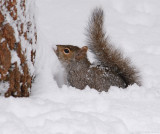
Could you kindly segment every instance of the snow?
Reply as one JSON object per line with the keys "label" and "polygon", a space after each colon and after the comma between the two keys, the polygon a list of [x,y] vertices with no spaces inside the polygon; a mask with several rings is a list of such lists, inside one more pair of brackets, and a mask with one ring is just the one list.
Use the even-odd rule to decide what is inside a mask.
{"label": "snow", "polygon": [[[160,65],[159,61],[160,57],[160,7],[160,0],[81,0],[77,1],[73,0],[36,0],[35,4],[38,36],[36,64],[36,78],[31,90],[31,96],[28,98],[5,98],[0,95],[0,134],[160,134],[160,71],[159,69]],[[139,87],[135,85],[130,86],[126,89],[120,89],[116,87],[111,87],[109,91],[100,93],[95,90],[88,87],[84,90],[75,89],[75,88],[62,85],[63,70],[52,48],[57,44],[73,44],[81,47],[85,45],[85,28],[92,9],[99,6],[103,8],[105,13],[105,27],[112,43],[117,47],[122,49],[126,56],[129,56],[134,64],[138,67],[141,73],[143,85]],[[91,55],[89,58],[93,60]]]}
{"label": "snow", "polygon": [[[7,82],[0,82],[0,87],[1,91],[0,89],[0,95],[4,95],[7,91],[9,87],[9,83]],[[0,74],[0,76],[1,76],[1,75]]]}

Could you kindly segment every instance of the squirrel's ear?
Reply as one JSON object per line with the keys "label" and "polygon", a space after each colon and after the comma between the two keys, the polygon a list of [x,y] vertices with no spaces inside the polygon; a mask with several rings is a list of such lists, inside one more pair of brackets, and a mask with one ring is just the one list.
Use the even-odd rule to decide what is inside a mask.
{"label": "squirrel's ear", "polygon": [[81,59],[85,57],[87,52],[88,48],[89,47],[85,46],[81,48],[76,55],[76,59],[80,60]]}
{"label": "squirrel's ear", "polygon": [[87,46],[83,46],[81,49],[82,51],[87,52],[88,48]]}

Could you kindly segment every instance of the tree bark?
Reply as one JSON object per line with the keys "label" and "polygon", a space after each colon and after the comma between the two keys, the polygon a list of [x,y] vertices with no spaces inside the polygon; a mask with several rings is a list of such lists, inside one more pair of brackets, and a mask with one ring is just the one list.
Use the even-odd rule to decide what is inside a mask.
{"label": "tree bark", "polygon": [[34,61],[36,53],[36,45],[37,37],[35,21],[34,10],[34,0],[0,0],[0,94],[5,96],[6,97],[12,96],[17,97],[27,97],[29,96],[31,91],[30,91],[34,74]]}

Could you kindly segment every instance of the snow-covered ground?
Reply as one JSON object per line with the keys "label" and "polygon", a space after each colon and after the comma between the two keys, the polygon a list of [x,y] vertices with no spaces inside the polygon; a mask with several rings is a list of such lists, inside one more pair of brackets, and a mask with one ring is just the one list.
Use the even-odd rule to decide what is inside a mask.
{"label": "snow-covered ground", "polygon": [[[8,98],[0,97],[0,134],[160,134],[160,61],[159,63],[160,55],[160,0],[74,0],[36,0],[36,15],[38,35],[38,45],[36,64],[36,72],[37,76],[32,88],[32,92],[30,98]],[[139,87],[136,85],[131,86],[126,89],[120,89],[116,87],[111,87],[109,91],[100,93],[93,89],[86,88],[85,90],[81,90],[61,85],[62,81],[57,76],[61,76],[63,71],[52,49],[57,44],[71,44],[81,46],[85,46],[85,28],[91,12],[95,7],[103,7],[105,14],[105,27],[112,43],[116,46],[122,49],[126,56],[130,57],[132,61],[140,70],[142,78],[143,86]],[[90,59],[93,60],[91,55],[89,55]]]}

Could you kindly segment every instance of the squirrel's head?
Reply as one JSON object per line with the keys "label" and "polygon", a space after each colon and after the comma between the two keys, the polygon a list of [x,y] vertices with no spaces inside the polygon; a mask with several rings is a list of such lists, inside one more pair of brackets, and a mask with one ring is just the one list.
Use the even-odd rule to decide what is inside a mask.
{"label": "squirrel's head", "polygon": [[60,61],[65,63],[69,63],[75,61],[73,62],[77,62],[84,59],[85,58],[87,58],[87,53],[88,47],[86,46],[81,47],[83,48],[76,47],[78,46],[68,45],[55,45],[57,46],[57,50],[54,50],[57,56]]}

